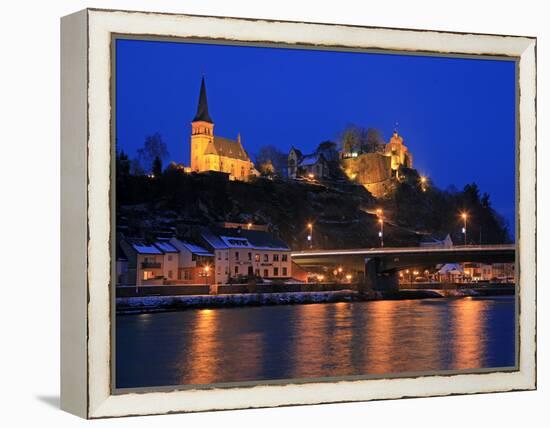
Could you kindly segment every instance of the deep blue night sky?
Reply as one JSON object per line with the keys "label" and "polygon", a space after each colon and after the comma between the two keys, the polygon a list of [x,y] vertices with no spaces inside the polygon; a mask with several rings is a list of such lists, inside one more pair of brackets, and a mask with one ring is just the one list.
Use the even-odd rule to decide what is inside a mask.
{"label": "deep blue night sky", "polygon": [[508,220],[512,234],[514,221],[515,65],[514,61],[469,59],[273,48],[245,47],[152,41],[118,40],[116,50],[116,101],[117,113],[116,134],[118,147],[133,156],[147,136],[159,132],[167,145],[171,160],[189,165],[190,122],[196,111],[201,75],[205,74],[210,113],[215,123],[215,134],[231,138],[241,133],[243,145],[252,159],[260,146],[271,144],[286,152],[293,145],[309,153],[322,141],[335,139],[348,124],[379,128],[387,142],[397,121],[405,143],[413,153],[415,169],[428,176],[441,189],[453,184],[459,189],[473,181],[490,194],[494,208]]}

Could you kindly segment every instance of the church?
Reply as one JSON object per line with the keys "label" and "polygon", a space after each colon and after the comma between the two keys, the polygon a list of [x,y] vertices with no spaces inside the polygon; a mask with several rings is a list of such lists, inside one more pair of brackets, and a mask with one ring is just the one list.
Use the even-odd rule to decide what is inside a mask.
{"label": "church", "polygon": [[206,91],[205,80],[203,76],[201,84],[199,100],[196,114],[191,124],[191,146],[190,150],[191,172],[200,172],[215,171],[228,174],[230,180],[238,180],[247,181],[250,177],[258,174],[253,163],[242,145],[240,133],[235,140],[214,135],[214,123],[209,113]]}

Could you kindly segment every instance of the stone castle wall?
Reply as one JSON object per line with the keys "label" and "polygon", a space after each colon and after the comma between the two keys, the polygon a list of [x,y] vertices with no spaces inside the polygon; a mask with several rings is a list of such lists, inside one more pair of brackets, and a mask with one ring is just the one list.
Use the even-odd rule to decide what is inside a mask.
{"label": "stone castle wall", "polygon": [[342,165],[347,176],[351,179],[365,186],[374,197],[382,197],[391,192],[393,186],[391,162],[391,157],[380,153],[364,153],[355,158],[350,158],[342,159]]}

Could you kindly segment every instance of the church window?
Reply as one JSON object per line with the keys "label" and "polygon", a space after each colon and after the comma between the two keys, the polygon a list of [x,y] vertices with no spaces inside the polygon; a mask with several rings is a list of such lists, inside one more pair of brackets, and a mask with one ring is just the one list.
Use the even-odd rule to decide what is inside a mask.
{"label": "church window", "polygon": [[245,170],[244,166],[241,166],[241,177],[244,177],[245,175]]}
{"label": "church window", "polygon": [[230,171],[232,172],[230,172],[232,176],[235,176],[235,169],[233,164],[231,164],[231,169]]}

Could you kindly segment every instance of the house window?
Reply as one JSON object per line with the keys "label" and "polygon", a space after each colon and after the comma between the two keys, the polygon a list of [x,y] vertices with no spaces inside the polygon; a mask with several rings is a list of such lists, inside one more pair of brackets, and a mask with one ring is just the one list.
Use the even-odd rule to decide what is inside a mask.
{"label": "house window", "polygon": [[178,270],[178,280],[181,280],[182,278],[181,272],[182,271]]}
{"label": "house window", "polygon": [[239,261],[239,253],[237,250],[235,253],[235,260],[238,261]]}
{"label": "house window", "polygon": [[235,169],[233,164],[231,164],[231,170],[230,174],[233,176],[235,176]]}
{"label": "house window", "polygon": [[264,269],[264,275],[262,276],[267,277],[269,276],[268,271],[268,269]]}
{"label": "house window", "polygon": [[239,272],[239,267],[237,266],[236,265],[234,271],[235,269],[235,274],[238,274]]}
{"label": "house window", "polygon": [[192,272],[189,270],[185,270],[184,273],[184,280],[192,280]]}
{"label": "house window", "polygon": [[168,278],[172,279],[173,274],[172,270],[169,270],[168,273]]}
{"label": "house window", "polygon": [[168,255],[167,259],[169,260],[167,261],[172,261],[172,255]]}
{"label": "house window", "polygon": [[146,280],[153,278],[154,276],[152,271],[143,271],[143,279]]}
{"label": "house window", "polygon": [[255,254],[255,261],[258,262],[260,261],[260,254]]}
{"label": "house window", "polygon": [[192,253],[191,259],[193,260],[191,261],[196,261],[197,257],[196,254]]}
{"label": "house window", "polygon": [[241,177],[244,177],[245,175],[245,170],[244,166],[241,166]]}
{"label": "house window", "polygon": [[217,255],[217,259],[220,260],[221,260],[221,252],[218,252]]}
{"label": "house window", "polygon": [[260,270],[259,269],[255,269],[255,274],[256,276],[260,276]]}
{"label": "house window", "polygon": [[282,269],[282,276],[286,277],[288,275],[287,273],[287,269],[288,268],[284,267]]}
{"label": "house window", "polygon": [[285,262],[287,261],[287,256],[288,258],[287,254],[283,254],[282,257],[282,261]]}
{"label": "house window", "polygon": [[278,267],[274,267],[273,272],[273,276],[278,276]]}
{"label": "house window", "polygon": [[269,256],[268,254],[264,254],[263,262],[264,260],[264,262],[268,262],[269,260]]}
{"label": "house window", "polygon": [[252,259],[252,253],[249,252],[248,255],[248,260],[251,261]]}
{"label": "house window", "polygon": [[225,255],[225,260],[228,260],[228,254],[229,254],[226,250]]}
{"label": "house window", "polygon": [[279,254],[273,254],[273,260],[274,262],[279,261]]}

